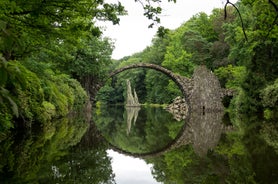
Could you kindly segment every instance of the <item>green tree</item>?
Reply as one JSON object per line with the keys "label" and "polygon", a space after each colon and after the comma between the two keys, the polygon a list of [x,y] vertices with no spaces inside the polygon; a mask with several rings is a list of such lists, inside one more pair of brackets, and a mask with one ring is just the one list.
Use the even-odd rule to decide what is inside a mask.
{"label": "green tree", "polygon": [[262,101],[260,97],[260,91],[275,80],[277,79],[277,68],[276,66],[277,54],[273,51],[277,49],[277,24],[275,23],[277,18],[277,5],[271,1],[260,1],[258,0],[250,2],[249,0],[245,0],[239,3],[239,11],[241,12],[243,23],[246,29],[246,34],[248,38],[248,43],[246,40],[242,31],[241,25],[242,21],[239,18],[233,23],[226,26],[227,34],[227,40],[231,46],[231,51],[229,57],[234,60],[239,64],[245,66],[247,70],[246,78],[242,84],[242,88],[245,93],[245,103],[241,107],[241,111],[250,113],[255,112],[261,113],[263,109]]}
{"label": "green tree", "polygon": [[192,55],[185,50],[184,51],[181,40],[183,34],[183,30],[185,26],[184,26],[171,33],[170,40],[171,40],[167,48],[165,55],[165,59],[161,65],[181,75],[186,76],[191,76],[189,75],[193,73],[193,68],[194,64],[190,61],[191,56]]}
{"label": "green tree", "polygon": [[61,42],[65,42],[69,41],[73,44],[79,43],[77,39],[85,35],[92,34],[96,36],[100,34],[100,32],[98,28],[94,26],[96,19],[106,19],[111,21],[116,24],[120,21],[117,15],[124,13],[124,8],[120,3],[116,4],[108,4],[101,1],[93,1],[83,0],[73,1],[69,0],[61,2],[51,1],[9,1],[5,0],[0,3],[1,11],[1,36],[5,39],[1,39],[2,43],[1,51],[7,60],[14,59],[18,59],[29,56],[32,52],[39,51],[41,47],[48,48],[49,43],[58,39]]}
{"label": "green tree", "polygon": [[266,110],[264,110],[264,116],[269,119],[269,118],[273,118],[273,119],[277,118],[277,114],[278,108],[277,110],[278,104],[278,79],[276,79],[273,84],[268,85],[261,91],[260,96],[262,99],[262,103],[264,108],[266,108]]}

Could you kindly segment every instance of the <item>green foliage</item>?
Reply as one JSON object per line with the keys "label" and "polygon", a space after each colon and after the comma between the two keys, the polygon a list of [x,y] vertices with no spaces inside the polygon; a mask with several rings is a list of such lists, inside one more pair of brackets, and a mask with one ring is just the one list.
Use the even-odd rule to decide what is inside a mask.
{"label": "green foliage", "polygon": [[22,80],[24,80],[24,87],[19,86],[16,82],[16,80],[9,80],[14,82],[11,83],[6,85],[9,86],[9,89],[13,95],[14,95],[17,100],[17,103],[20,104],[19,110],[21,114],[21,116],[32,121],[34,117],[38,117],[42,114],[43,110],[43,109],[40,108],[44,98],[43,90],[41,86],[40,80],[35,73],[32,72],[26,69],[24,66],[17,62],[15,62],[13,67],[17,67],[20,73],[21,79]]}
{"label": "green foliage", "polygon": [[42,62],[47,62],[51,61],[57,70],[58,69],[72,76],[78,80],[82,83],[84,79],[88,76],[92,76],[98,79],[102,79],[106,77],[107,73],[107,65],[111,63],[112,44],[110,40],[106,38],[101,38],[91,35],[86,36],[78,39],[78,43],[75,45],[73,45],[69,42],[56,43],[55,41],[50,48],[42,50],[38,55],[36,59]]}
{"label": "green foliage", "polygon": [[229,66],[219,68],[214,71],[215,75],[219,78],[220,82],[222,85],[224,87],[232,89],[236,89],[240,87],[243,82],[245,78],[246,72],[246,68],[243,66],[237,66],[227,65]]}
{"label": "green foliage", "polygon": [[148,47],[140,54],[142,58],[143,61],[147,63],[151,63],[159,65],[161,65],[164,60],[166,50],[168,45],[170,41],[170,39],[169,34],[166,34],[163,38],[157,37],[153,38],[152,43],[152,45]]}
{"label": "green foliage", "polygon": [[[1,105],[1,119],[7,121],[11,120],[13,115],[23,120],[47,122],[51,119],[66,115],[74,108],[81,109],[87,99],[87,95],[76,80],[71,80],[69,76],[61,74],[59,71],[66,73],[77,79],[89,93],[98,80],[103,79],[106,74],[105,67],[110,60],[112,49],[111,42],[107,39],[102,39],[100,29],[95,26],[95,20],[99,19],[108,20],[115,24],[119,22],[118,15],[126,14],[124,8],[120,3],[106,3],[102,1],[98,1],[94,2],[85,0],[61,2],[14,1],[12,2],[4,0],[0,4],[0,44],[1,62],[0,71],[1,75],[0,84],[1,93],[0,97]],[[13,64],[12,60],[21,61],[27,69],[18,64]],[[10,123],[6,126],[11,127],[12,123]],[[87,82],[88,77],[91,81]]]}
{"label": "green foliage", "polygon": [[[7,79],[1,89],[1,115],[4,122],[1,122],[1,126],[12,127],[13,114],[20,119],[28,120],[30,122],[24,126],[30,126],[32,121],[37,121],[44,123],[54,118],[64,116],[74,109],[81,109],[85,104],[87,99],[87,95],[78,82],[63,74],[58,75],[49,69],[43,70],[45,71],[39,74],[41,78],[18,62],[15,61],[7,63]],[[12,104],[12,108],[8,107]]]}
{"label": "green foliage", "polygon": [[[32,130],[32,134],[25,132],[22,136],[22,130],[18,132],[16,131],[12,134],[10,133],[8,137],[0,142],[0,153],[1,157],[0,164],[0,175],[1,183],[56,183],[52,168],[54,166],[60,168],[62,173],[72,171],[73,166],[68,165],[73,159],[68,159],[68,157],[72,158],[71,156],[76,154],[81,155],[76,148],[77,153],[72,153],[72,147],[76,145],[80,142],[82,137],[88,129],[88,123],[85,118],[87,116],[81,113],[80,116],[69,117],[58,120],[54,120],[50,123],[43,125],[39,128]],[[90,158],[97,160],[100,163],[104,164],[102,168],[109,164],[103,160],[106,155],[103,149],[98,149],[98,153],[102,152],[102,156],[98,156],[98,154],[92,154]],[[79,162],[80,163],[82,159],[78,158]],[[89,160],[85,157],[85,162]],[[21,138],[15,141],[17,137]],[[91,168],[93,165],[90,165]]]}
{"label": "green foliage", "polygon": [[181,40],[183,32],[182,33],[182,28],[181,28],[176,31],[177,32],[172,33],[171,37],[171,41],[167,47],[167,49],[165,55],[165,59],[161,65],[181,75],[188,76],[193,73],[193,66],[194,66],[192,62],[190,62],[191,54],[184,50],[182,45]]}
{"label": "green foliage", "polygon": [[[9,91],[2,87],[1,86],[0,92],[0,96],[1,94],[0,99],[1,105],[5,106],[4,105],[4,100],[8,101],[11,106],[11,108],[14,116],[15,115],[17,117],[19,116],[18,107],[16,103],[14,102],[9,94]],[[4,117],[3,119],[5,119]],[[4,114],[4,111],[3,112]]]}
{"label": "green foliage", "polygon": [[[146,102],[151,103],[157,103],[162,104],[164,103],[169,104],[173,98],[175,98],[177,95],[179,91],[179,89],[175,83],[173,82],[171,86],[172,91],[169,91],[168,88],[169,87],[165,88],[165,86],[168,86],[171,80],[170,78],[159,72],[153,70],[149,70],[146,75],[145,81],[144,81],[146,85],[147,94],[146,98]],[[177,92],[177,93],[173,93],[173,92]]]}
{"label": "green foliage", "polygon": [[273,108],[277,108],[278,104],[278,79],[276,79],[272,85],[269,85],[264,88],[261,92],[262,102],[264,106],[264,107]]}
{"label": "green foliage", "polygon": [[7,111],[7,107],[2,105],[1,103],[0,105],[1,109],[0,114],[0,124],[1,122],[0,127],[0,137],[3,135],[1,134],[5,135],[5,132],[11,128],[15,127],[14,126],[12,123],[12,115],[4,111]]}
{"label": "green foliage", "polygon": [[204,13],[199,13],[191,18],[191,19],[184,24],[180,40],[182,43],[182,48],[186,51],[191,55],[190,61],[193,63],[198,65],[203,64],[207,65],[210,68],[212,68],[210,52],[210,48],[212,44],[211,42],[216,40],[217,36],[217,35],[213,29],[212,19],[206,14]]}
{"label": "green foliage", "polygon": [[[261,95],[261,91],[270,83],[274,81],[277,77],[277,67],[275,67],[275,65],[276,59],[278,55],[275,54],[269,57],[270,56],[266,53],[270,50],[275,49],[277,45],[273,44],[269,45],[261,44],[261,45],[255,48],[255,54],[253,58],[252,57],[252,62],[248,63],[247,68],[247,72],[246,79],[242,85],[243,90],[245,90],[247,95],[249,99],[248,98],[247,104],[249,104],[249,106],[254,106],[255,108],[254,110],[258,112],[262,112],[263,106],[260,96]],[[248,110],[253,111],[253,108]]]}
{"label": "green foliage", "polygon": [[56,109],[54,105],[49,102],[45,101],[43,101],[42,103],[43,109],[46,111],[42,112],[45,114],[43,115],[47,120],[51,120],[56,113],[56,111],[55,113]]}
{"label": "green foliage", "polygon": [[[116,24],[119,20],[118,15],[126,13],[121,3],[116,4],[110,3],[106,3],[102,1],[93,2],[88,0],[84,0],[60,2],[40,2],[32,0],[24,2],[20,1],[12,1],[12,2],[4,0],[0,4],[1,29],[2,27],[0,37],[6,38],[2,40],[4,44],[1,44],[1,51],[7,60],[18,58],[17,59],[30,55],[30,51],[38,51],[37,48],[42,47],[47,48],[48,44],[56,40],[65,41],[65,42],[70,41],[73,45],[78,43],[78,38],[92,34],[99,37],[100,32],[99,28],[95,27],[93,19],[103,19],[108,20]],[[75,40],[71,38],[75,36]]]}
{"label": "green foliage", "polygon": [[277,26],[275,22],[277,18],[277,13],[274,7],[270,2],[257,0],[251,3],[249,0],[245,0],[240,2],[239,10],[241,13],[243,19],[243,23],[246,29],[246,33],[248,38],[248,42],[246,42],[241,27],[242,22],[238,19],[234,22],[225,25],[227,38],[227,42],[230,44],[231,50],[229,58],[236,61],[238,64],[246,67],[246,76],[244,81],[241,86],[246,94],[245,104],[242,110],[247,113],[252,112],[262,113],[263,109],[263,105],[260,96],[261,90],[277,79],[277,66],[276,68],[277,54],[273,51],[277,49]]}
{"label": "green foliage", "polygon": [[18,114],[18,109],[17,105],[13,99],[12,95],[12,91],[9,90],[10,87],[13,88],[17,87],[26,88],[26,84],[24,80],[24,75],[23,77],[22,73],[19,68],[15,62],[6,62],[6,60],[2,57],[0,56],[0,70],[2,77],[1,75],[0,84],[1,89],[0,92],[0,102],[3,102],[4,99],[9,102],[12,108],[13,114],[18,117],[19,113]]}
{"label": "green foliage", "polygon": [[246,153],[246,149],[242,141],[242,135],[238,133],[230,133],[226,135],[226,139],[225,143],[222,144],[218,146],[215,150],[216,152],[220,154],[224,154],[229,158],[231,158],[235,156],[235,155],[240,156],[245,155]]}
{"label": "green foliage", "polygon": [[227,56],[229,52],[229,46],[225,43],[223,34],[222,29],[222,25],[224,24],[223,17],[223,12],[221,15],[220,11],[214,10],[212,15],[210,16],[204,13],[200,13],[194,16],[177,29],[171,32],[170,37],[170,42],[167,48],[163,65],[180,74],[186,76],[191,76],[193,69],[194,65],[205,65],[209,68],[215,68],[219,66],[224,66],[229,63]]}
{"label": "green foliage", "polygon": [[50,70],[45,70],[46,74],[50,77],[45,82],[44,86],[45,98],[51,103],[55,105],[55,107],[57,114],[56,116],[63,116],[69,113],[70,111],[75,110],[79,110],[83,108],[87,100],[87,96],[85,92],[78,82],[74,79],[70,79],[69,76],[68,76],[64,74],[56,75]]}
{"label": "green foliage", "polygon": [[[0,55],[0,102],[0,134],[11,128],[13,128],[13,124],[11,122],[12,117],[14,116],[18,117],[19,115],[18,105],[17,105],[9,91],[6,89],[6,85],[9,79],[8,72],[12,70],[4,58]],[[16,71],[13,72],[16,74]]]}
{"label": "green foliage", "polygon": [[192,145],[185,145],[175,149],[170,150],[162,156],[156,158],[148,159],[148,163],[153,163],[153,168],[152,173],[156,180],[160,182],[167,183],[176,183],[180,184],[185,183],[221,183],[225,180],[226,174],[226,169],[225,165],[226,163],[221,156],[215,154],[209,155],[205,158],[201,158],[197,156],[194,152]]}
{"label": "green foliage", "polygon": [[[0,2],[0,52],[1,56],[0,63],[0,105],[1,127],[12,127],[16,117],[19,122],[31,122],[37,121],[44,123],[58,117],[64,116],[74,109],[82,109],[87,100],[87,96],[85,92],[77,81],[72,79],[67,75],[60,73],[62,71],[79,80],[86,89],[92,89],[92,82],[95,86],[95,81],[103,78],[106,74],[105,67],[110,60],[110,56],[112,51],[112,47],[109,40],[100,38],[101,31],[92,20],[101,19],[109,20],[116,24],[120,20],[117,16],[126,13],[121,3],[116,4],[99,1],[94,2],[85,0],[60,2],[16,1],[11,2],[5,0]],[[86,80],[89,78],[95,79],[86,86]]]}
{"label": "green foliage", "polygon": [[275,149],[276,153],[278,153],[278,129],[277,122],[272,122],[270,123],[264,123],[260,132],[262,137],[266,142],[267,144]]}
{"label": "green foliage", "polygon": [[264,118],[268,120],[272,118],[274,116],[274,112],[267,108],[267,109],[264,110],[263,114]]}
{"label": "green foliage", "polygon": [[117,90],[115,89],[108,84],[107,84],[99,90],[96,98],[97,100],[103,103],[115,103],[119,101],[116,99],[117,95],[116,94],[118,93],[114,92]]}

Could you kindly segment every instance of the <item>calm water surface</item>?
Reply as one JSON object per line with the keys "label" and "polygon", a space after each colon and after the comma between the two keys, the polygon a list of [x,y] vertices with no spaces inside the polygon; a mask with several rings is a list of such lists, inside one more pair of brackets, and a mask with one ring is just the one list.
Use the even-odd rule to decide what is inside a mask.
{"label": "calm water surface", "polygon": [[273,184],[278,183],[278,126],[276,122],[262,120],[255,116],[248,116],[234,117],[230,115],[219,113],[191,114],[186,121],[176,121],[172,115],[160,108],[125,108],[121,106],[111,106],[95,109],[92,115],[93,119],[89,122],[85,115],[77,115],[54,121],[42,126],[23,129],[6,134],[0,134],[0,183],[8,184],[16,183],[115,183],[123,184],[150,183],[243,183],[258,183]]}

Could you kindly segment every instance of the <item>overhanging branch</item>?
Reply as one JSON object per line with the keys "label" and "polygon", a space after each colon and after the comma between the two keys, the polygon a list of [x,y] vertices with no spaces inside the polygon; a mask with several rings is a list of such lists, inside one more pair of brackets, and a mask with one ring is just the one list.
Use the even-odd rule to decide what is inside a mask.
{"label": "overhanging branch", "polygon": [[242,17],[240,12],[236,6],[234,6],[236,5],[232,3],[228,0],[227,0],[224,7],[225,19],[227,18],[227,7],[229,4],[233,6],[236,10],[239,15],[241,22],[242,32],[243,30],[244,36],[246,41],[248,42],[248,40],[245,30]]}

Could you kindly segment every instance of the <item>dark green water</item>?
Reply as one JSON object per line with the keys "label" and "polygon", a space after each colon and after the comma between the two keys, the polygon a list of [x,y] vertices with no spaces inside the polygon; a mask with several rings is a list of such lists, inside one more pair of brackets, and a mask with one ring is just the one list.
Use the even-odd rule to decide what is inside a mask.
{"label": "dark green water", "polygon": [[0,133],[0,183],[7,184],[30,183],[113,183],[194,183],[236,183],[240,184],[251,183],[273,184],[278,183],[278,126],[277,121],[267,122],[255,116],[228,117],[228,115],[208,113],[204,114],[190,114],[186,122],[174,120],[170,114],[160,108],[126,109],[120,106],[96,109],[92,114],[92,120],[88,122],[85,115],[64,118],[40,127],[35,127],[13,131],[6,135]]}

